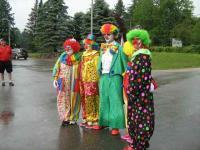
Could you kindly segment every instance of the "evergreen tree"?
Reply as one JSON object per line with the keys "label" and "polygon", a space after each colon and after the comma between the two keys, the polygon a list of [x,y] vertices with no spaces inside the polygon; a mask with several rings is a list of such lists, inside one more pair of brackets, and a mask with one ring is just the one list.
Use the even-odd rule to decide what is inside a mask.
{"label": "evergreen tree", "polygon": [[30,14],[29,15],[28,24],[27,22],[26,28],[27,32],[31,35],[29,36],[34,36],[35,33],[36,23],[38,11],[38,0],[35,0],[35,3],[33,8],[32,9]]}
{"label": "evergreen tree", "polygon": [[118,28],[119,26],[120,31],[120,35],[124,35],[122,36],[125,37],[127,30],[127,28],[125,24],[125,15],[126,17],[125,7],[123,3],[123,0],[118,0],[117,4],[115,5],[114,12],[114,17],[116,21]]}
{"label": "evergreen tree", "polygon": [[[1,10],[0,15],[0,38],[4,38],[8,43],[9,35],[9,29],[11,32],[14,25],[14,18],[12,12],[11,14],[12,8],[11,9],[10,5],[7,0],[0,0],[0,12]],[[12,40],[12,37],[11,38]]]}
{"label": "evergreen tree", "polygon": [[74,38],[79,41],[81,41],[83,37],[82,36],[84,23],[83,19],[84,21],[84,16],[85,14],[81,12],[76,13],[74,14],[73,23],[74,30],[73,31]]}
{"label": "evergreen tree", "polygon": [[[28,33],[27,33],[25,29],[21,34],[20,45],[20,47],[24,48],[29,51],[30,51],[29,47],[30,45],[28,44],[32,42],[30,40],[29,37],[30,37]],[[31,50],[32,50],[32,49],[31,48]]]}
{"label": "evergreen tree", "polygon": [[[103,42],[104,40],[102,36],[100,31],[100,27],[105,23],[111,23],[116,24],[115,18],[112,16],[112,12],[109,8],[109,5],[103,0],[95,0],[95,2],[93,8],[93,33],[97,38],[97,42]],[[83,35],[85,36],[90,33],[91,29],[90,22],[90,12],[87,12],[84,17]]]}
{"label": "evergreen tree", "polygon": [[38,26],[40,25],[40,29],[42,29],[40,37],[41,39],[41,48],[46,51],[52,51],[56,52],[62,45],[62,44],[67,37],[71,34],[72,34],[72,27],[70,19],[69,21],[69,17],[67,14],[67,8],[69,7],[65,6],[65,5],[63,0],[49,0],[43,5],[42,9],[42,13],[43,15],[41,16],[43,20],[40,20],[40,22]]}
{"label": "evergreen tree", "polygon": [[133,11],[134,11],[137,4],[139,0],[132,0],[132,2],[130,6],[129,6],[127,10],[126,17],[125,16],[126,20],[126,23],[128,27],[129,31],[130,30],[134,27],[134,22]]}
{"label": "evergreen tree", "polygon": [[[44,10],[43,12],[43,2],[44,1],[40,0],[38,7],[37,15],[36,24],[35,33],[34,42],[34,46],[35,46],[37,50],[41,50],[42,46],[43,34],[46,34],[44,33],[45,27],[44,29],[45,21],[44,21],[46,17]],[[24,34],[26,35],[25,32]]]}
{"label": "evergreen tree", "polygon": [[[83,22],[82,26],[83,30],[82,35],[82,39],[84,39],[87,35],[87,34],[91,33],[91,12],[89,11],[85,13],[83,17]],[[94,28],[94,23],[93,26]],[[95,34],[94,32],[93,34]]]}
{"label": "evergreen tree", "polygon": [[29,41],[29,43],[27,43],[28,47],[29,50],[36,51],[36,48],[34,44],[35,34],[36,26],[36,22],[38,14],[38,0],[35,0],[35,2],[34,6],[31,10],[31,13],[29,15],[28,22],[24,31],[25,32],[27,33]]}
{"label": "evergreen tree", "polygon": [[17,28],[13,28],[12,33],[13,36],[11,37],[13,37],[12,42],[13,48],[18,47],[18,48],[21,47],[21,38],[22,38],[20,30]]}

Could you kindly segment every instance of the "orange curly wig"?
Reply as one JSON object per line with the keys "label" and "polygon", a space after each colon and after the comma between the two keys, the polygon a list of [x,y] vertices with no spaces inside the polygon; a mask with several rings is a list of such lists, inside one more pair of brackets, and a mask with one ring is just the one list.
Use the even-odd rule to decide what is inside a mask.
{"label": "orange curly wig", "polygon": [[71,47],[74,53],[79,52],[81,47],[78,41],[77,41],[73,38],[69,38],[71,39],[67,39],[64,43],[63,46],[65,50],[67,50],[66,47],[69,46]]}

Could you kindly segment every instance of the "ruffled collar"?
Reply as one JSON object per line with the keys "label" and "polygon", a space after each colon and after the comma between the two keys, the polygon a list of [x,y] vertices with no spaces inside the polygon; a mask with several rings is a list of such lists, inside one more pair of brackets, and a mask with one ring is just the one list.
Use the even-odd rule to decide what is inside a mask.
{"label": "ruffled collar", "polygon": [[84,57],[94,55],[100,52],[97,51],[95,50],[86,50],[85,53],[84,51],[82,56]]}
{"label": "ruffled collar", "polygon": [[149,55],[152,59],[152,55],[149,49],[140,49],[136,51],[135,51],[132,56],[131,61],[135,59],[136,56],[140,54],[144,54]]}

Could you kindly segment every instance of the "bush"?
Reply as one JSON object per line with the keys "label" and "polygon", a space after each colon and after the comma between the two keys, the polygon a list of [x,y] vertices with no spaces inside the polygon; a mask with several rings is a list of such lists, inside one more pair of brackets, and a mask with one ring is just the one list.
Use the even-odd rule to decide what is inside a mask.
{"label": "bush", "polygon": [[58,58],[62,52],[52,52],[50,53],[32,53],[28,54],[31,56],[29,57],[36,58],[49,59]]}
{"label": "bush", "polygon": [[169,52],[184,53],[196,53],[200,54],[200,45],[189,45],[191,46],[179,47],[151,47],[151,50],[157,52]]}

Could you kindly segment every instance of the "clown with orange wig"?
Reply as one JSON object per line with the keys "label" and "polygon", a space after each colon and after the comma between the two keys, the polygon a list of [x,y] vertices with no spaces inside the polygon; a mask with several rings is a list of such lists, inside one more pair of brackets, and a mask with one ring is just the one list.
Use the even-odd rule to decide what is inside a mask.
{"label": "clown with orange wig", "polygon": [[89,34],[86,39],[83,40],[85,50],[83,53],[80,65],[80,91],[81,95],[82,113],[83,123],[82,121],[81,126],[85,126],[87,128],[98,128],[98,123],[99,105],[99,99],[98,82],[99,78],[97,70],[97,66],[99,55],[99,50],[98,52],[99,47],[97,43],[96,44],[94,35]]}
{"label": "clown with orange wig", "polygon": [[111,24],[104,24],[101,28],[101,32],[106,42],[101,44],[101,50],[100,57],[98,63],[98,70],[100,77],[99,86],[100,102],[99,123],[100,126],[108,126],[112,128],[111,134],[114,135],[118,135],[119,133],[119,129],[121,129],[125,128],[125,119],[123,105],[123,91],[122,86],[123,78],[123,74],[125,71],[128,59],[124,52],[123,51],[121,46],[118,42],[114,41],[116,40],[118,36],[119,30],[115,25]]}
{"label": "clown with orange wig", "polygon": [[53,69],[54,85],[54,86],[57,90],[57,105],[59,117],[62,122],[62,126],[66,126],[70,124],[75,124],[79,117],[80,107],[80,95],[79,88],[78,71],[79,61],[80,63],[81,53],[79,52],[80,48],[80,44],[73,38],[70,38],[65,41],[63,47],[64,45],[65,52],[62,53],[58,59]]}

